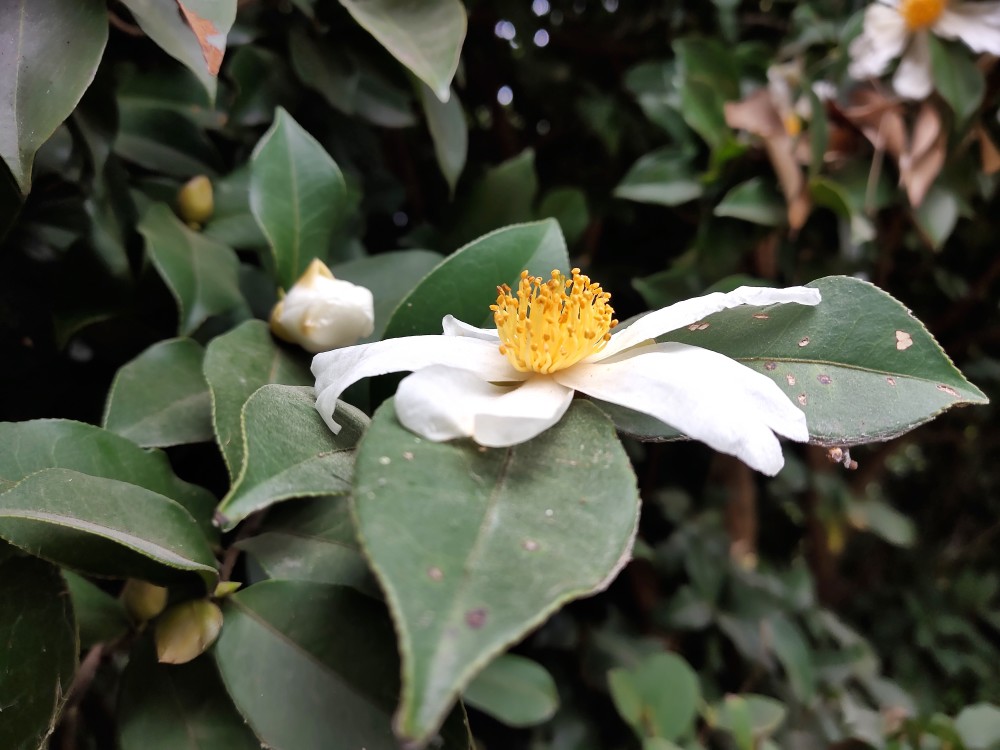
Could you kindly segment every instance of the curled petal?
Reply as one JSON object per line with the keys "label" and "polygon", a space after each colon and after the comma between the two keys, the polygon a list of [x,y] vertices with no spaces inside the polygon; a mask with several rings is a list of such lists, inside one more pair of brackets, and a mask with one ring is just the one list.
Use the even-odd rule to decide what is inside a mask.
{"label": "curled petal", "polygon": [[553,376],[564,385],[596,398],[648,414],[719,451],[736,456],[753,468],[769,475],[775,475],[783,465],[783,455],[775,433],[799,441],[807,441],[808,433],[805,414],[795,406],[772,380],[721,354],[697,347],[674,343],[665,343],[643,348],[638,353],[610,362],[577,365]]}
{"label": "curled petal", "polygon": [[926,31],[915,35],[911,44],[902,59],[893,77],[893,88],[901,96],[908,99],[918,100],[923,99],[930,95],[933,89],[933,81],[930,55],[929,36]]}
{"label": "curled petal", "polygon": [[950,39],[959,39],[977,53],[987,52],[1000,56],[1000,2],[963,2],[947,5],[932,30],[939,36]]}
{"label": "curled petal", "polygon": [[445,316],[442,321],[443,334],[447,336],[466,337],[479,339],[492,342],[499,345],[499,337],[495,329],[485,329],[476,327],[462,321],[449,314]]}
{"label": "curled petal", "polygon": [[880,76],[892,61],[902,53],[908,38],[908,31],[904,19],[897,8],[887,4],[873,3],[866,9],[862,33],[852,41],[849,47],[850,64],[848,70],[850,76],[857,80]]}
{"label": "curled petal", "polygon": [[583,361],[591,363],[601,361],[643,342],[698,321],[710,314],[742,305],[762,306],[783,303],[796,303],[806,305],[816,305],[822,300],[819,290],[807,287],[791,287],[783,289],[744,286],[728,293],[718,292],[680,302],[665,308],[648,313],[614,335],[602,350]]}
{"label": "curled petal", "polygon": [[441,336],[416,336],[382,341],[324,352],[314,357],[311,370],[316,379],[317,409],[335,435],[340,429],[332,416],[338,398],[348,386],[364,378],[400,371],[414,371],[435,365],[444,365],[468,371],[486,381],[521,381],[526,376],[514,369],[493,343],[472,338]]}
{"label": "curled petal", "polygon": [[432,441],[444,441],[460,437],[472,437],[478,444],[489,447],[506,447],[530,440],[556,423],[566,411],[572,399],[573,391],[546,376],[535,376],[515,386],[496,386],[485,382],[474,373],[445,366],[432,366],[413,373],[401,382],[395,397],[396,412],[401,423],[410,430]]}

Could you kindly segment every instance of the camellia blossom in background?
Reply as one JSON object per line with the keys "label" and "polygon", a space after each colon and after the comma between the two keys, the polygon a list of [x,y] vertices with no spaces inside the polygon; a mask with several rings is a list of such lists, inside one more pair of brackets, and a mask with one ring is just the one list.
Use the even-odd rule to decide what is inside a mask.
{"label": "camellia blossom in background", "polygon": [[337,278],[321,260],[314,259],[305,272],[273,309],[270,320],[271,331],[281,339],[298,344],[308,351],[316,353],[353,344],[374,331],[374,304],[371,290]]}
{"label": "camellia blossom in background", "polygon": [[510,446],[532,439],[559,421],[577,392],[648,414],[719,451],[737,456],[753,468],[774,476],[784,464],[777,434],[799,441],[808,440],[806,417],[769,378],[721,354],[690,345],[652,342],[655,337],[698,321],[711,313],[745,304],[758,306],[780,303],[819,304],[819,290],[803,287],[780,289],[742,287],[730,293],[714,293],[651,312],[615,334],[609,295],[574,268],[569,279],[556,270],[547,282],[523,272],[516,293],[506,286],[500,287],[494,314],[497,330],[480,329],[445,316],[442,335],[412,336],[319,353],[313,360],[318,410],[335,434],[340,429],[332,417],[339,395],[351,384],[365,377],[410,370],[394,395],[398,419],[408,429],[433,442],[468,436],[488,448]]}
{"label": "camellia blossom in background", "polygon": [[850,61],[849,74],[857,80],[880,76],[895,58],[903,56],[893,77],[893,87],[900,96],[912,99],[923,99],[933,91],[929,39],[929,33],[948,39],[959,39],[977,53],[987,52],[1000,56],[1000,2],[974,2],[959,0],[879,0],[866,9],[862,33],[849,46]]}

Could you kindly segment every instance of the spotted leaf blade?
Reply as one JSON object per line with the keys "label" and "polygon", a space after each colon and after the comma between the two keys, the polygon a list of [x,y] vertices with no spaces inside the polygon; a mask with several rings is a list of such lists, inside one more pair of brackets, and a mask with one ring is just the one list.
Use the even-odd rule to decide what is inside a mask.
{"label": "spotted leaf blade", "polygon": [[811,442],[821,445],[847,446],[894,438],[933,418],[955,405],[987,403],[986,395],[962,375],[923,324],[898,301],[868,282],[842,276],[822,278],[808,284],[821,290],[823,300],[816,308],[790,304],[757,308],[745,306],[721,312],[660,339],[695,345],[723,353],[772,378],[806,414]]}
{"label": "spotted leaf blade", "polygon": [[467,440],[434,443],[421,439],[398,424],[391,401],[380,407],[358,449],[353,500],[360,542],[386,595],[396,625],[403,665],[403,692],[394,724],[401,739],[421,743],[433,734],[460,692],[489,661],[569,601],[603,590],[629,558],[638,517],[639,500],[635,477],[624,449],[614,436],[611,423],[591,404],[578,400],[558,424],[534,440],[508,449],[484,449]]}

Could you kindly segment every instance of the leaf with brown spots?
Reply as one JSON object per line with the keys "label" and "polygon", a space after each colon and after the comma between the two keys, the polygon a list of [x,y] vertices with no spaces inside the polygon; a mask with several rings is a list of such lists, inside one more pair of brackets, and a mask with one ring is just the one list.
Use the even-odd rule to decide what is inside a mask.
{"label": "leaf with brown spots", "polygon": [[222,62],[226,44],[226,34],[220,32],[212,21],[197,14],[188,8],[182,0],[177,0],[185,18],[198,40],[210,75],[217,76]]}
{"label": "leaf with brown spots", "polygon": [[[768,307],[739,307],[706,317],[709,329],[692,331],[685,327],[660,338],[718,351],[769,377],[806,413],[811,443],[842,447],[891,438],[902,434],[957,404],[986,404],[987,396],[963,377],[928,331],[903,305],[870,283],[847,277],[827,277],[810,283],[821,291],[823,299],[819,306],[779,305]],[[678,436],[665,425],[659,434],[646,423],[644,432],[628,431],[649,440]],[[612,416],[620,426],[627,419],[616,413]]]}

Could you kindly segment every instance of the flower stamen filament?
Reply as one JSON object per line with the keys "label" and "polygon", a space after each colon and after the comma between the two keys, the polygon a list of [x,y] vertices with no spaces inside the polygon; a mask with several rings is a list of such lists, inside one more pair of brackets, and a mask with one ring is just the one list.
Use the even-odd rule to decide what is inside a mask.
{"label": "flower stamen filament", "polygon": [[530,276],[527,271],[522,271],[516,294],[507,285],[499,286],[496,305],[491,305],[501,343],[499,350],[518,371],[548,374],[566,368],[601,350],[610,338],[610,330],[618,323],[613,318],[613,308],[609,305],[610,295],[574,267],[569,278],[554,269],[549,280]]}

